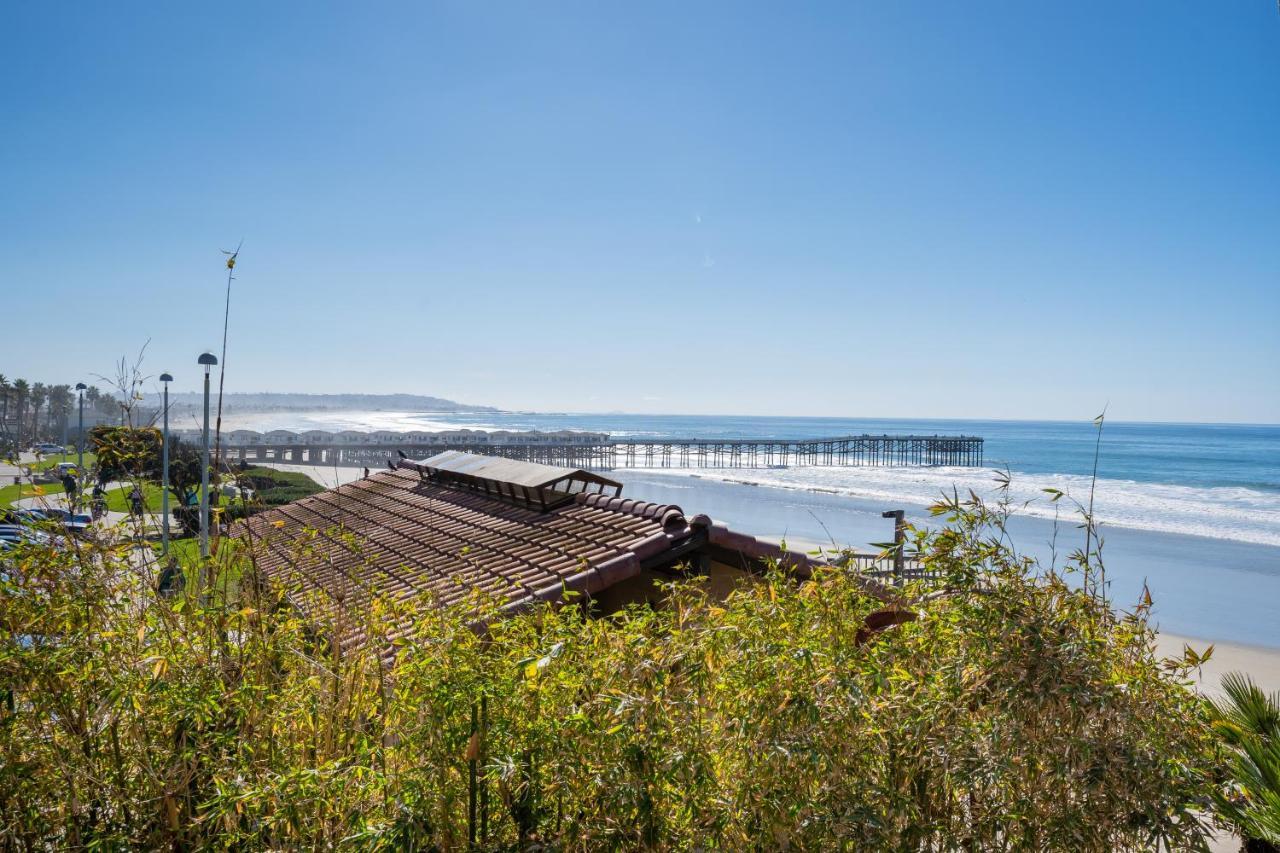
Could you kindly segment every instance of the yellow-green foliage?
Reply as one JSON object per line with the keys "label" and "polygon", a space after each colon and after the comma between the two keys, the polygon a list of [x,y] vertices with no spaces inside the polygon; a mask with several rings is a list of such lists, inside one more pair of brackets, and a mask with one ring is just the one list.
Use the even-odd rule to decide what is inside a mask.
{"label": "yellow-green foliage", "polygon": [[1280,843],[1280,693],[1265,694],[1246,674],[1231,672],[1222,679],[1223,697],[1211,704],[1214,729],[1221,735],[1229,750],[1227,766],[1229,780],[1216,797],[1219,814],[1244,838],[1252,842],[1246,850],[1275,850]]}
{"label": "yellow-green foliage", "polygon": [[89,430],[90,442],[94,449],[96,460],[100,473],[105,474],[107,479],[124,479],[138,476],[157,464],[163,443],[161,431],[152,427],[139,427],[98,425]]}
{"label": "yellow-green foliage", "polygon": [[[300,618],[244,564],[240,599],[218,606],[193,583],[177,599],[156,601],[114,552],[29,552],[5,569],[0,588],[0,677],[9,693],[0,714],[0,847],[459,848],[474,834],[485,849],[547,843],[556,848],[767,848],[899,850],[1083,850],[1196,848],[1203,832],[1194,815],[1209,801],[1214,742],[1193,694],[1155,658],[1142,614],[1117,619],[1094,597],[1050,573],[1036,574],[963,517],[951,535],[924,542],[926,558],[952,577],[944,595],[908,587],[903,599],[920,617],[858,644],[862,617],[885,606],[849,571],[832,569],[803,584],[777,572],[719,602],[696,581],[671,585],[667,606],[592,619],[583,607],[544,608],[494,623],[483,637],[471,628],[482,602],[408,619],[403,602],[366,601],[354,590],[339,618],[377,636],[395,636],[393,666],[373,650],[338,652]],[[473,797],[468,777],[473,759],[479,775]]]}

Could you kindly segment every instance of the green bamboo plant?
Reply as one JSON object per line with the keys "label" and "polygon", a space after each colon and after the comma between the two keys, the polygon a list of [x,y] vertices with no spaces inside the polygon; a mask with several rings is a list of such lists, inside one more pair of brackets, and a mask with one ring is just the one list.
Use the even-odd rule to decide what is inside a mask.
{"label": "green bamboo plant", "polygon": [[[0,580],[0,848],[637,849],[745,848],[947,850],[1202,850],[1220,755],[1205,708],[1187,688],[1190,662],[1158,659],[1144,604],[1117,618],[1076,583],[1013,552],[1000,529],[1000,511],[975,498],[941,503],[942,531],[914,533],[920,558],[940,581],[876,591],[851,567],[831,566],[804,583],[777,569],[720,599],[695,577],[664,584],[664,605],[599,614],[582,598],[500,619],[493,601],[446,591],[433,601],[386,597],[356,582],[366,543],[342,528],[221,542],[210,569],[169,595],[157,595],[132,546],[106,541],[9,552]],[[888,607],[901,623],[869,636],[865,617]],[[294,577],[258,568],[267,549],[297,568]],[[348,581],[321,587],[310,580],[321,570]]]}

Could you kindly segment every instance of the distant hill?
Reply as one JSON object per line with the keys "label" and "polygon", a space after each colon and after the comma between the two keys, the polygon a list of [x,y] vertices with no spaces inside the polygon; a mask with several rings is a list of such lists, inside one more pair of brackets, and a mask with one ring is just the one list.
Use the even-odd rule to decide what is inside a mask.
{"label": "distant hill", "polygon": [[[498,412],[497,408],[460,403],[437,397],[409,394],[311,394],[263,392],[259,393],[228,393],[223,396],[223,412],[303,411],[342,410],[436,412]],[[202,395],[197,392],[177,392],[171,394],[171,405],[193,406],[202,404]]]}

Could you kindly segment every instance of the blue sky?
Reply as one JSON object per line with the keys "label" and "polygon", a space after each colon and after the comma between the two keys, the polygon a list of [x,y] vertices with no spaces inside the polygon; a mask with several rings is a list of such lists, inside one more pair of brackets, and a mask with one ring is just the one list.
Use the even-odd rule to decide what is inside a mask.
{"label": "blue sky", "polygon": [[246,241],[233,296],[229,390],[418,392],[507,407],[544,410],[1087,419],[1109,401],[1115,419],[1280,422],[1280,15],[1273,0],[1225,3],[500,3],[6,4],[0,90],[0,252],[8,310],[0,373],[57,383],[103,374],[150,338],[146,368],[174,372],[179,388],[196,388],[196,354],[221,343],[222,249]]}

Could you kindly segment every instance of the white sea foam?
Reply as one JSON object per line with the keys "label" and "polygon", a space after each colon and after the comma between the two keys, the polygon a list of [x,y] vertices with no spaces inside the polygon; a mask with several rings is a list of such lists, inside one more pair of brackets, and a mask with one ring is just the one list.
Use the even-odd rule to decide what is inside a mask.
{"label": "white sea foam", "polygon": [[[1280,495],[1236,487],[1199,488],[1099,478],[1094,499],[1094,515],[1100,524],[1170,533],[1179,533],[1280,547]],[[987,499],[996,493],[995,473],[989,469],[949,468],[844,467],[840,468],[796,467],[784,469],[637,469],[637,473],[703,477],[725,481],[927,505],[957,487],[963,497],[970,489]],[[1010,493],[1023,515],[1052,518],[1056,509],[1043,490],[1051,487],[1066,493],[1057,506],[1063,518],[1068,520],[1075,508],[1073,501],[1088,504],[1090,481],[1088,477],[1062,474],[1032,474],[1013,472]]]}

